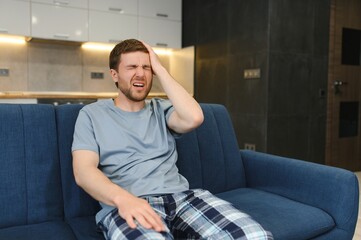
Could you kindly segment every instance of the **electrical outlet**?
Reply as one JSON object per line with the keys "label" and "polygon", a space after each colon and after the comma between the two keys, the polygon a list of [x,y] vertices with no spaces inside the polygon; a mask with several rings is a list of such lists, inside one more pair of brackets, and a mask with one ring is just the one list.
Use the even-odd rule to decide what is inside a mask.
{"label": "electrical outlet", "polygon": [[256,68],[258,69],[245,69],[244,72],[244,79],[256,79],[261,78],[261,72],[260,68]]}
{"label": "electrical outlet", "polygon": [[256,145],[254,144],[249,143],[245,143],[244,145],[244,149],[249,150],[255,151],[256,149]]}
{"label": "electrical outlet", "polygon": [[104,73],[102,72],[91,72],[91,79],[104,79]]}
{"label": "electrical outlet", "polygon": [[1,68],[0,71],[0,76],[9,76],[9,69],[3,68]]}

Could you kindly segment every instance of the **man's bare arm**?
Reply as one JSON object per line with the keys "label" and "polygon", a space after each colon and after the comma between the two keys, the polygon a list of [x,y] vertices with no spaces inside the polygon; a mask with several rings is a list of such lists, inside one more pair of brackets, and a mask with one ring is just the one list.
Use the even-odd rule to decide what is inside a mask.
{"label": "man's bare arm", "polygon": [[99,159],[98,154],[94,152],[86,150],[77,150],[73,152],[73,169],[76,183],[95,199],[109,205],[117,208],[121,217],[126,220],[126,221],[131,228],[137,228],[134,219],[138,221],[142,226],[149,229],[152,228],[158,231],[164,231],[164,226],[160,217],[155,212],[148,203],[148,202],[131,194],[117,185],[113,183],[98,169]]}

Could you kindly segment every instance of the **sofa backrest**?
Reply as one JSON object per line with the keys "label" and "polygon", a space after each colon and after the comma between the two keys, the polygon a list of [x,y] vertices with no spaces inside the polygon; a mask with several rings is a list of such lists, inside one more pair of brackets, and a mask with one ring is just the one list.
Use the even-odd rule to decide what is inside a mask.
{"label": "sofa backrest", "polygon": [[188,133],[177,139],[178,159],[177,164],[181,173],[188,179],[191,188],[203,188],[215,193],[231,190],[240,187],[245,187],[245,177],[243,165],[241,158],[237,141],[231,120],[227,110],[223,105],[215,104],[201,104],[205,119],[202,125],[194,131]]}
{"label": "sofa backrest", "polygon": [[3,228],[16,225],[33,224],[51,220],[63,219],[63,208],[62,187],[60,177],[60,173],[56,134],[57,134],[54,108],[50,105],[23,104],[0,104],[0,228]]}

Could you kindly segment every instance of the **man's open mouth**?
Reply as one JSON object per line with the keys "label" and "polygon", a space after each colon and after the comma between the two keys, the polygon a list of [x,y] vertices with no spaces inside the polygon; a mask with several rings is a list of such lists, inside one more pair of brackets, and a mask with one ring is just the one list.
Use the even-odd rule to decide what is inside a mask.
{"label": "man's open mouth", "polygon": [[133,86],[138,87],[144,87],[144,83],[133,83]]}

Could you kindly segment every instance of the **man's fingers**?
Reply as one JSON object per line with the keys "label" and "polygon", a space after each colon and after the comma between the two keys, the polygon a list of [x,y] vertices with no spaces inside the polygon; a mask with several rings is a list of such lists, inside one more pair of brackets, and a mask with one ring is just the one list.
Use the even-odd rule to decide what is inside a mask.
{"label": "man's fingers", "polygon": [[145,228],[148,229],[153,228],[152,223],[146,218],[141,215],[137,216],[135,218],[138,222],[141,225]]}
{"label": "man's fingers", "polygon": [[149,204],[145,199],[135,198],[131,198],[128,202],[124,203],[124,206],[119,206],[118,211],[119,215],[123,218],[132,229],[136,228],[138,224],[147,229],[153,229],[159,232],[167,230],[165,226],[161,217],[156,212]]}
{"label": "man's fingers", "polygon": [[[141,224],[146,228],[152,228],[158,232],[163,231],[165,230],[163,222],[160,217],[160,216],[156,214],[153,210],[154,209],[151,209],[147,211],[144,211],[142,217],[138,220],[138,217],[137,219],[139,222]],[[144,225],[143,223],[144,220]]]}
{"label": "man's fingers", "polygon": [[161,232],[159,231],[164,231],[165,229],[164,223],[163,222],[160,216],[152,209],[151,208],[151,212],[150,212],[148,217],[149,221],[151,221],[153,227],[156,231]]}
{"label": "man's fingers", "polygon": [[133,216],[129,215],[125,218],[125,219],[130,228],[135,229],[136,227],[136,225],[134,221]]}
{"label": "man's fingers", "polygon": [[159,232],[164,231],[165,229],[163,222],[159,216],[153,211],[153,213],[149,213],[146,211],[142,212],[144,213],[133,214],[135,215],[130,215],[130,214],[125,217],[125,219],[129,227],[133,229],[137,227],[137,226],[134,220],[135,220],[142,226],[147,229],[151,229],[151,228]]}

